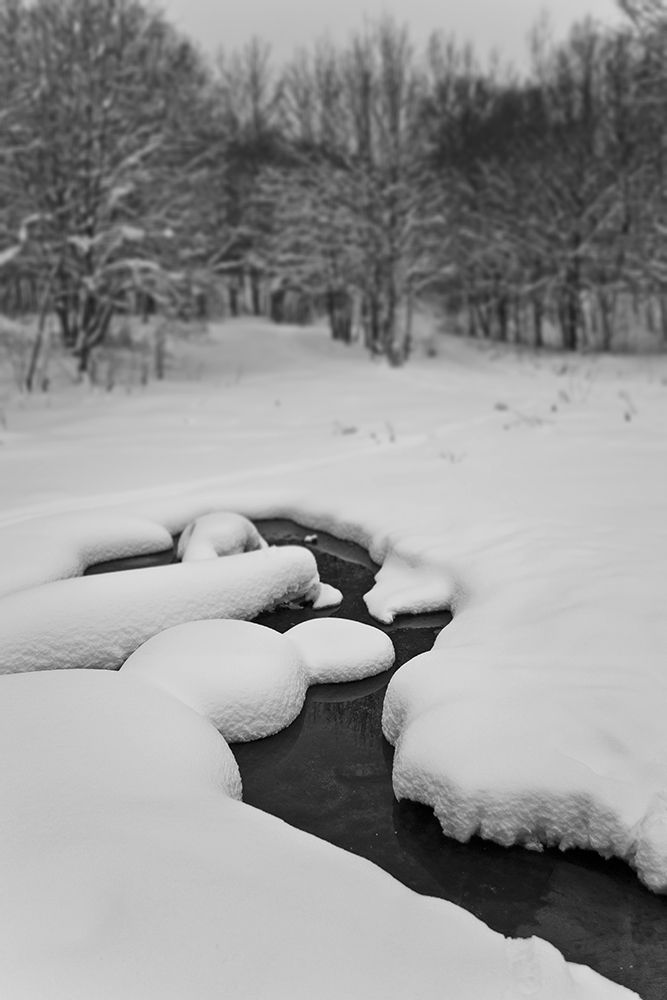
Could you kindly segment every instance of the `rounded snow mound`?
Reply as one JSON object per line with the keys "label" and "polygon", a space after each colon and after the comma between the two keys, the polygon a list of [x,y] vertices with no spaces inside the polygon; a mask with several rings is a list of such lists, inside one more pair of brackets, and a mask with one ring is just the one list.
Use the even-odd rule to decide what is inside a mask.
{"label": "rounded snow mound", "polygon": [[614,854],[630,863],[649,889],[667,892],[667,810],[661,789],[665,772],[660,760],[643,759],[631,750],[641,726],[652,737],[640,700],[620,684],[604,689],[594,671],[578,668],[578,701],[568,701],[555,685],[533,684],[534,674],[515,667],[474,663],[463,647],[448,651],[437,646],[405,663],[390,682],[383,706],[383,733],[395,747],[392,781],[396,797],[431,805],[445,834],[465,843],[474,834],[507,846],[517,843],[538,850],[544,845],[595,850],[606,858]]}
{"label": "rounded snow mound", "polygon": [[372,626],[352,620],[340,618],[324,618],[307,620],[290,629],[287,634],[300,651],[305,663],[310,683],[324,683],[356,680],[383,672],[392,666],[395,658],[393,643],[387,634]]}
{"label": "rounded snow mound", "polygon": [[307,549],[297,546],[282,546],[215,559],[62,580],[10,595],[0,602],[0,673],[86,667],[117,669],[144,642],[168,628],[193,621],[216,618],[247,619],[292,600],[311,600],[319,596],[320,584],[315,558]]}
{"label": "rounded snow mound", "polygon": [[121,673],[156,685],[206,717],[231,742],[249,741],[270,735],[288,726],[300,713],[309,683],[348,681],[376,674],[389,668],[395,659],[391,639],[382,631],[356,621],[324,618],[307,621],[291,629],[284,635],[262,625],[239,620],[209,620],[186,623],[166,630],[148,640],[125,661]]}
{"label": "rounded snow mound", "polygon": [[[76,669],[66,671],[25,673],[3,677],[0,716],[5,760],[12,759],[12,766],[0,769],[0,789],[3,801],[15,801],[14,814],[2,818],[11,835],[20,839],[23,819],[30,828],[30,818],[59,802],[61,815],[68,815],[63,804],[77,798],[88,801],[91,812],[105,796],[149,805],[171,797],[216,789],[237,800],[241,800],[241,776],[231,750],[213,727],[179,700],[117,672]],[[29,838],[49,844],[49,822],[34,827]]]}
{"label": "rounded snow mound", "polygon": [[211,721],[227,740],[234,742],[258,739],[276,732],[290,724],[301,711],[308,683],[300,652],[288,638],[270,628],[245,621],[231,620],[207,620],[187,623],[166,630],[150,639],[131,655],[121,669],[121,673],[153,683],[197,711]]}
{"label": "rounded snow mound", "polygon": [[177,550],[177,557],[183,561],[196,561],[253,551],[267,547],[267,543],[261,536],[252,522],[240,514],[229,512],[217,512],[198,517],[187,526],[180,537]]}

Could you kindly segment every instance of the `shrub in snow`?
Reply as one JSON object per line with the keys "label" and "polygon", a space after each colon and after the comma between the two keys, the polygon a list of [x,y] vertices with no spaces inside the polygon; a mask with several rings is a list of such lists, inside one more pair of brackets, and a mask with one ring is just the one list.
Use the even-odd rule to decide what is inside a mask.
{"label": "shrub in snow", "polygon": [[230,742],[253,740],[272,734],[289,725],[300,712],[309,683],[347,681],[376,674],[390,667],[394,659],[393,645],[386,633],[367,625],[345,619],[315,619],[296,626],[283,635],[269,628],[245,621],[216,620],[191,622],[169,629],[150,639],[128,658],[121,672],[157,685],[209,719]]}

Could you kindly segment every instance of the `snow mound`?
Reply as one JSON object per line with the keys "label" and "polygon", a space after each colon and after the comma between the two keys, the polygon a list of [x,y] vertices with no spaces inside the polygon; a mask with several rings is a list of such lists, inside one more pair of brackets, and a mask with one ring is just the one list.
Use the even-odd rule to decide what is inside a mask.
{"label": "snow mound", "polygon": [[371,615],[383,623],[392,623],[398,613],[422,613],[453,609],[457,593],[457,584],[452,576],[439,567],[429,566],[428,560],[407,558],[389,549],[381,567],[376,576],[376,583],[363,598]]}
{"label": "snow mound", "polygon": [[219,512],[201,516],[189,524],[182,533],[178,543],[177,556],[183,561],[191,561],[208,559],[253,551],[268,547],[266,543],[250,520],[239,514],[228,512]]}
{"label": "snow mound", "polygon": [[157,685],[206,717],[229,742],[252,740],[264,737],[283,729],[295,719],[303,705],[308,682],[299,649],[285,636],[269,628],[245,621],[211,620],[186,623],[164,631],[150,639],[131,655],[121,669],[121,673]]}
{"label": "snow mound", "polygon": [[325,683],[355,680],[375,675],[391,668],[395,658],[395,651],[391,640],[387,634],[376,628],[356,621],[340,618],[311,619],[293,627],[285,634],[301,653],[310,683]]}
{"label": "snow mound", "polygon": [[[17,828],[11,838],[25,834],[21,821],[30,813],[48,809],[55,800],[89,796],[92,810],[103,797],[117,797],[128,802],[145,793],[154,807],[166,796],[191,794],[199,789],[214,787],[235,799],[241,799],[241,779],[234,756],[222,737],[201,716],[163,692],[115,672],[77,669],[63,672],[40,672],[0,677],[3,759],[13,763],[0,769],[0,784],[7,801],[17,799]],[[48,841],[49,829],[33,830],[32,838]],[[30,801],[30,790],[40,789],[39,801]],[[11,826],[10,816],[3,810],[1,820]]]}
{"label": "snow mound", "polygon": [[206,717],[231,742],[254,740],[270,735],[288,726],[301,711],[309,683],[345,681],[366,677],[386,669],[394,662],[392,641],[380,630],[357,622],[340,619],[315,619],[296,626],[283,635],[269,628],[245,621],[219,620],[190,622],[167,630],[151,638],[129,657],[121,669],[122,673],[157,685]]}
{"label": "snow mound", "polygon": [[151,684],[139,682],[127,672],[73,670],[0,677],[0,799],[0,885],[0,995],[17,1000],[119,1000],[215,1000],[223,995],[269,1000],[277,997],[380,1000],[441,1000],[444,988],[448,1000],[517,1000],[628,1000],[635,995],[583,967],[567,964],[555,949],[541,940],[508,941],[467,912],[443,900],[416,895],[375,866],[238,801],[238,772],[225,741],[204,718]]}
{"label": "snow mound", "polygon": [[190,621],[214,618],[245,619],[290,600],[308,600],[319,595],[320,585],[315,558],[305,547],[287,546],[209,560],[63,580],[5,597],[0,603],[0,673],[81,667],[118,668],[143,642],[169,627]]}
{"label": "snow mound", "polygon": [[[253,523],[247,518],[237,513],[217,511],[198,516],[185,527],[178,542],[177,557],[183,561],[196,561],[253,551],[267,547],[267,543],[262,537]],[[341,603],[343,596],[339,590],[327,584],[320,583],[319,592],[310,594],[314,609],[320,610],[335,606]],[[174,515],[170,512],[167,519],[174,523]]]}
{"label": "snow mound", "polygon": [[[392,772],[395,795],[432,806],[445,834],[464,842],[475,834],[507,846],[518,843],[537,850],[543,845],[592,849],[606,857],[616,854],[634,866],[643,882],[655,891],[667,891],[667,809],[662,792],[667,772],[660,758],[646,761],[633,752],[639,730],[651,728],[642,711],[642,699],[618,678],[616,686],[581,665],[577,675],[578,699],[554,685],[545,692],[543,676],[535,688],[526,670],[482,663],[463,647],[448,649],[437,643],[434,649],[406,663],[390,681],[383,709],[383,733],[396,748]],[[651,747],[657,734],[645,732]]]}
{"label": "snow mound", "polygon": [[319,593],[312,603],[315,610],[321,610],[339,605],[343,599],[343,595],[341,591],[334,587],[325,583],[321,583]]}
{"label": "snow mound", "polygon": [[646,813],[637,830],[636,851],[634,858],[630,859],[638,871],[642,880],[652,890],[662,892],[667,891],[667,797],[663,791],[658,791],[648,805]]}
{"label": "snow mound", "polygon": [[38,518],[0,531],[0,597],[54,580],[79,576],[91,565],[109,560],[161,552],[170,549],[173,543],[172,536],[165,527],[151,519],[107,512],[100,514],[82,512],[74,515],[61,515]]}

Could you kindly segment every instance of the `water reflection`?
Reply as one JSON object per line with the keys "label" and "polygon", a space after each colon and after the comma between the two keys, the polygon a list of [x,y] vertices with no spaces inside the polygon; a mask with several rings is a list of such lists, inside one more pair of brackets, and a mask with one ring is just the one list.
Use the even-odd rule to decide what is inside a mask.
{"label": "water reflection", "polygon": [[320,729],[326,727],[336,741],[347,741],[349,732],[349,738],[366,749],[374,749],[381,723],[382,713],[382,698],[359,697],[350,702],[338,701],[320,701],[315,694],[307,707],[310,724]]}

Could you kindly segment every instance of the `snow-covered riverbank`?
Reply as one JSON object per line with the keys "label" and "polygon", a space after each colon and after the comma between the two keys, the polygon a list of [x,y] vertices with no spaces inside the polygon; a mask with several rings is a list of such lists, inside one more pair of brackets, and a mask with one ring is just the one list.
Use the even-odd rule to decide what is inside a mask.
{"label": "snow-covered riverbank", "polygon": [[[197,382],[169,382],[132,393],[93,394],[79,389],[8,405],[0,450],[0,592],[40,614],[41,585],[79,574],[92,561],[160,549],[195,516],[221,508],[255,516],[289,516],[364,544],[382,567],[367,603],[378,619],[451,605],[455,617],[431,651],[401,669],[391,683],[385,707],[385,732],[397,749],[394,779],[397,794],[433,805],[446,832],[463,839],[475,832],[502,842],[577,844],[626,858],[651,889],[667,889],[667,692],[665,686],[667,559],[667,364],[663,358],[592,359],[491,353],[462,342],[443,340],[441,356],[394,370],[330,343],[321,333],[271,329],[245,322],[218,328],[197,350],[204,374]],[[229,798],[225,745],[212,727],[177,701],[120,674],[88,671],[0,678],[7,804],[3,915],[14,928],[1,969],[11,998],[170,997],[248,996],[399,997],[500,998],[620,997],[624,990],[562,960],[548,944],[506,941],[451,904],[414,895],[378,870]],[[1,669],[12,670],[11,651],[0,638]]]}

